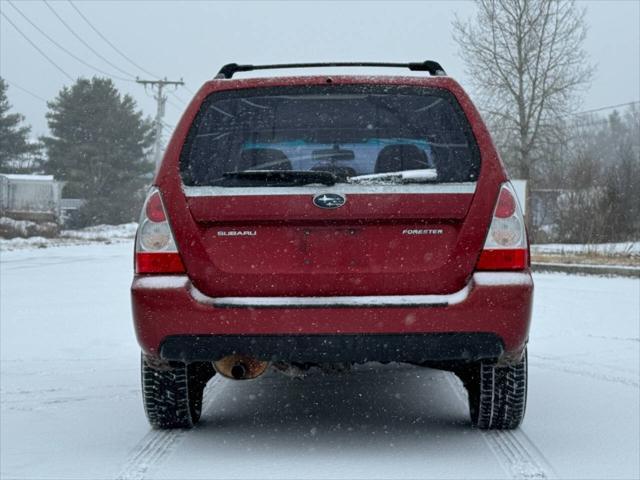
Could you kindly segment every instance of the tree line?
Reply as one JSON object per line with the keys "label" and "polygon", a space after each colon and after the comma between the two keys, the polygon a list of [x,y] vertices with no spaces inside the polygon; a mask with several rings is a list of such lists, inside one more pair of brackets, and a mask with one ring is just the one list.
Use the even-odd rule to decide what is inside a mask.
{"label": "tree line", "polygon": [[550,230],[538,229],[538,240],[545,241],[592,243],[638,240],[640,232],[640,108],[637,104],[629,107],[622,112],[615,110],[606,117],[582,117],[571,122],[558,122],[555,141],[547,143],[542,151],[534,177],[537,188],[557,191],[557,214]]}

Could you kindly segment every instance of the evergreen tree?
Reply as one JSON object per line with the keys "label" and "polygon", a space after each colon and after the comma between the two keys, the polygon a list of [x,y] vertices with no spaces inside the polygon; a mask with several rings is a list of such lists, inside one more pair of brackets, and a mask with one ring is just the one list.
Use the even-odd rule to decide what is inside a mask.
{"label": "evergreen tree", "polygon": [[142,191],[145,184],[149,182],[154,167],[147,157],[148,149],[153,141],[151,123],[137,108],[135,101],[128,95],[121,95],[109,79],[95,77],[91,79],[79,79],[73,86],[63,88],[49,106],[47,118],[51,136],[43,139],[48,155],[47,169],[58,179],[66,182],[64,196],[85,199],[86,203],[79,211],[76,220],[77,226],[104,223],[115,224],[135,220],[139,212]]}
{"label": "evergreen tree", "polygon": [[0,173],[24,172],[26,170],[24,164],[29,163],[37,154],[40,148],[38,144],[29,142],[30,127],[22,124],[24,121],[24,116],[18,113],[9,113],[12,107],[9,102],[7,96],[8,85],[0,76]]}

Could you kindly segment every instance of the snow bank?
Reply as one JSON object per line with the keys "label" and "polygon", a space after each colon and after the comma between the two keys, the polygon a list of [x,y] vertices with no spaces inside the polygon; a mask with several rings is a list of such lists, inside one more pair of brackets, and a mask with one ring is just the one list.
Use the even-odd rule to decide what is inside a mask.
{"label": "snow bank", "polygon": [[41,236],[33,236],[26,238],[22,238],[0,239],[0,250],[5,251],[34,248],[45,248],[57,246],[74,245],[81,245],[95,242],[110,243],[129,241],[134,238],[137,228],[137,223],[134,222],[120,225],[101,225],[89,227],[79,230],[62,230],[57,238],[45,238]]}
{"label": "snow bank", "polygon": [[54,237],[58,232],[58,225],[53,222],[36,222],[25,220],[17,220],[6,217],[0,217],[0,237],[8,238],[41,236]]}
{"label": "snow bank", "polygon": [[568,254],[586,254],[613,255],[625,255],[640,256],[640,242],[622,242],[618,243],[586,244],[540,244],[531,246],[532,253],[537,254],[557,254],[561,255]]}
{"label": "snow bank", "polygon": [[60,236],[62,237],[89,240],[120,239],[130,239],[134,237],[138,226],[138,224],[134,222],[130,223],[117,225],[101,225],[89,227],[81,230],[63,230]]}

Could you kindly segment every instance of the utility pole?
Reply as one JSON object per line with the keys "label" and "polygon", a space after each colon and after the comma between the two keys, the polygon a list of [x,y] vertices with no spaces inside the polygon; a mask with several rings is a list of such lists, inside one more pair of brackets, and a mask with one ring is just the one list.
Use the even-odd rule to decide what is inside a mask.
{"label": "utility pole", "polygon": [[157,110],[155,120],[155,141],[153,154],[154,158],[156,172],[158,171],[162,156],[162,134],[163,124],[162,120],[164,116],[167,96],[163,94],[164,87],[174,85],[177,89],[177,87],[185,84],[182,80],[178,81],[168,81],[166,78],[162,80],[142,80],[136,77],[136,82],[145,86],[145,90],[148,85],[154,90],[154,98],[157,102]]}

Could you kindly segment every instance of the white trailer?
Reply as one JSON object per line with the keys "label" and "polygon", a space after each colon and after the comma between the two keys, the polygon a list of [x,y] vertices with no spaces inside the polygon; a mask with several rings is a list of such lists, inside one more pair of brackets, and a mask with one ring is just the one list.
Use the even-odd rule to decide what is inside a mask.
{"label": "white trailer", "polygon": [[27,220],[35,222],[59,222],[61,214],[61,192],[63,183],[56,181],[52,175],[0,174],[0,216],[12,218],[16,220]]}

